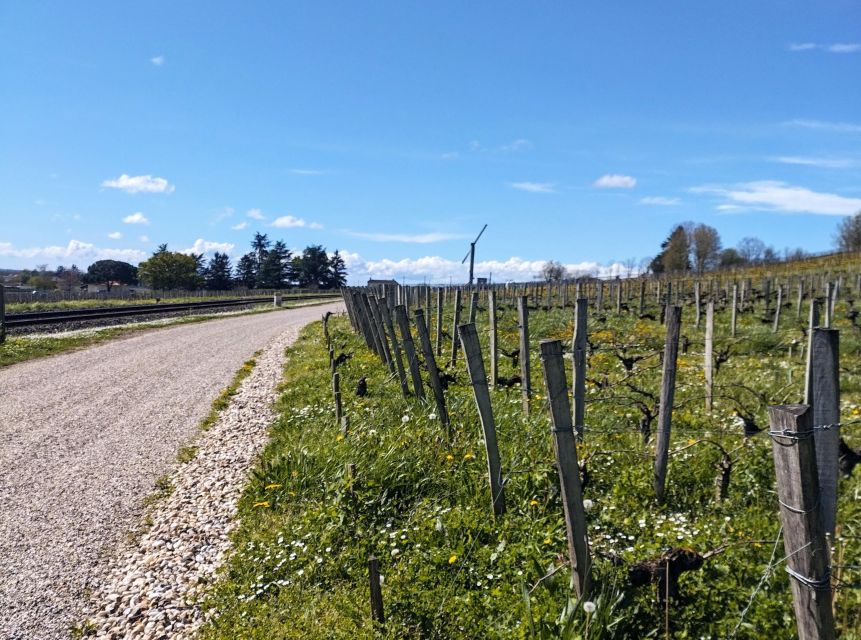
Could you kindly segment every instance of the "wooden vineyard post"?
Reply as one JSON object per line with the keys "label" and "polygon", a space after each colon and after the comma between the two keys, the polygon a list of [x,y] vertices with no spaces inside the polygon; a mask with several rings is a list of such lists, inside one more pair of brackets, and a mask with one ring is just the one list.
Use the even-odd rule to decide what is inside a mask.
{"label": "wooden vineyard post", "polygon": [[738,288],[737,284],[733,284],[732,289],[731,312],[731,337],[736,337],[737,319],[737,308]]}
{"label": "wooden vineyard post", "polygon": [[777,301],[773,326],[772,331],[773,333],[777,333],[779,326],[780,317],[782,304],[782,299],[783,289],[782,285],[778,285],[777,292]]}
{"label": "wooden vineyard post", "polygon": [[575,437],[568,398],[567,385],[561,342],[557,340],[545,340],[540,343],[540,351],[543,368],[545,385],[549,399],[552,427],[566,527],[570,561],[575,594],[579,598],[583,598],[589,593],[591,564],[587,531]]}
{"label": "wooden vineyard post", "polygon": [[639,299],[639,315],[642,316],[644,312],[645,296],[645,280],[640,280]]}
{"label": "wooden vineyard post", "polygon": [[576,300],[575,323],[575,329],[572,346],[573,356],[573,387],[574,411],[573,415],[574,425],[578,436],[582,439],[585,422],[585,388],[586,366],[588,300],[582,298]]}
{"label": "wooden vineyard post", "polygon": [[519,353],[521,368],[521,380],[522,402],[524,415],[528,416],[530,409],[531,392],[530,369],[529,346],[528,311],[528,296],[522,296],[518,298],[518,325],[520,338],[519,345]]}
{"label": "wooden vineyard post", "polygon": [[415,348],[411,333],[406,309],[404,305],[397,305],[395,309],[396,320],[399,328],[406,355],[412,381],[415,396],[420,399],[424,399],[423,383],[421,378],[419,366]]}
{"label": "wooden vineyard post", "polygon": [[713,374],[714,362],[713,353],[714,331],[714,301],[707,302],[706,319],[705,346],[704,362],[705,384],[705,407],[708,412],[712,411],[713,403]]}
{"label": "wooden vineyard post", "polygon": [[376,557],[372,556],[368,560],[370,593],[370,600],[372,619],[381,626],[385,624],[384,608],[379,570],[379,562]]}
{"label": "wooden vineyard post", "polygon": [[603,310],[603,281],[598,280],[596,284],[596,311],[600,314]]}
{"label": "wooden vineyard post", "polygon": [[384,364],[387,364],[381,340],[371,309],[369,296],[366,294],[361,294],[360,298],[366,320],[369,328],[369,332],[373,340],[375,347],[375,351],[381,359]]}
{"label": "wooden vineyard post", "polygon": [[813,387],[812,356],[813,336],[814,328],[818,327],[820,323],[819,302],[815,299],[811,297],[808,331],[808,341],[806,358],[805,381],[804,404],[813,405]]}
{"label": "wooden vineyard post", "polygon": [[335,407],[335,413],[336,425],[340,426],[343,414],[342,409],[342,399],[340,387],[340,374],[336,371],[332,377],[332,382]]}
{"label": "wooden vineyard post", "polygon": [[495,387],[497,383],[498,373],[498,356],[497,333],[496,298],[496,292],[491,289],[488,293],[489,338],[490,374],[489,381],[491,386]]}
{"label": "wooden vineyard post", "polygon": [[617,275],[615,282],[615,299],[616,313],[618,316],[621,312],[622,298],[622,292],[621,281]]}
{"label": "wooden vineyard post", "polygon": [[424,317],[423,311],[419,309],[414,312],[417,330],[425,359],[425,363],[428,371],[431,387],[433,391],[439,418],[446,430],[446,435],[450,441],[452,435],[450,421],[447,410],[445,400],[433,351]]}
{"label": "wooden vineyard post", "polygon": [[477,290],[471,293],[470,307],[469,314],[469,323],[474,325],[476,318],[477,311],[479,300],[479,294]]}
{"label": "wooden vineyard post", "polygon": [[501,516],[505,511],[505,502],[500,457],[497,442],[495,425],[485,369],[478,335],[473,322],[459,327],[460,342],[463,349],[474,397],[484,436],[489,479],[490,492],[494,516]]}
{"label": "wooden vineyard post", "polygon": [[393,352],[393,357],[395,361],[398,377],[402,392],[405,397],[409,395],[409,390],[402,357],[400,345],[397,337],[389,308],[385,298],[383,298],[379,307],[380,311],[382,317],[392,345]]}
{"label": "wooden vineyard post", "polygon": [[812,345],[812,397],[815,447],[820,493],[820,509],[825,533],[833,539],[835,533],[839,471],[838,461],[840,436],[839,342],[839,331],[834,329],[814,329]]}
{"label": "wooden vineyard post", "polygon": [[457,330],[460,323],[460,318],[462,302],[462,292],[460,288],[456,288],[455,293],[452,332],[451,353],[451,357],[450,361],[452,366],[456,365],[457,361],[458,343],[458,332]]}
{"label": "wooden vineyard post", "polygon": [[424,286],[425,302],[425,306],[426,312],[429,318],[431,317],[431,290],[430,286],[426,285]]}
{"label": "wooden vineyard post", "polygon": [[[442,357],[442,342],[443,320],[443,313],[444,305],[443,296],[444,292],[442,287],[437,289],[436,325],[435,339],[436,345],[436,353],[437,357]],[[430,322],[430,315],[428,318],[428,322]]]}
{"label": "wooden vineyard post", "polygon": [[803,278],[799,279],[798,288],[798,293],[796,309],[796,315],[797,319],[801,319],[801,314],[802,304],[804,292],[804,282]]}
{"label": "wooden vineyard post", "polygon": [[367,345],[370,350],[376,352],[376,347],[368,326],[364,308],[361,299],[361,294],[354,291],[350,294],[353,301],[353,307],[356,313],[357,324]]}
{"label": "wooden vineyard post", "polygon": [[378,300],[376,296],[369,297],[369,304],[374,322],[380,341],[383,351],[384,360],[391,374],[395,374],[396,370],[392,356],[382,317]]}
{"label": "wooden vineyard post", "polygon": [[676,368],[681,320],[681,307],[675,306],[667,306],[667,333],[664,353],[662,381],[660,394],[657,439],[655,456],[654,477],[654,486],[659,504],[664,502],[672,414],[674,397]]}
{"label": "wooden vineyard post", "polygon": [[5,299],[5,286],[0,283],[0,344],[4,343],[6,338]]}
{"label": "wooden vineyard post", "polygon": [[700,326],[701,314],[700,282],[698,279],[694,284],[695,310],[695,326],[698,330]]}
{"label": "wooden vineyard post", "polygon": [[825,311],[825,319],[824,328],[831,328],[833,319],[833,283],[829,281],[826,286]]}
{"label": "wooden vineyard post", "polygon": [[831,579],[829,553],[819,506],[820,498],[813,433],[813,411],[806,405],[769,406],[769,422],[775,468],[786,559],[786,571],[789,573],[799,640],[823,640],[837,638],[832,608]]}

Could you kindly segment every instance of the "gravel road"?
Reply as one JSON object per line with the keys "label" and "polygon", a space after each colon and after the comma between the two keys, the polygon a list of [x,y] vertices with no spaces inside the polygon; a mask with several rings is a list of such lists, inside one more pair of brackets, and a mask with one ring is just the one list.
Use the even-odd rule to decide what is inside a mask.
{"label": "gravel road", "polygon": [[319,318],[327,310],[341,310],[339,303],[161,329],[80,351],[0,369],[0,637],[15,640],[67,639],[70,625],[80,620],[86,595],[96,579],[107,572],[110,555],[123,542],[143,514],[143,498],[155,492],[155,481],[172,468],[178,448],[195,435],[197,423],[208,413],[212,401],[229,382],[242,363],[287,330]]}

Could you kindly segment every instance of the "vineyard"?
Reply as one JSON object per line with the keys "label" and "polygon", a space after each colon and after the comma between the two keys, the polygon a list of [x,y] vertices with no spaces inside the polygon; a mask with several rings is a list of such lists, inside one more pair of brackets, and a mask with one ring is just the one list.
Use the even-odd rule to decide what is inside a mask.
{"label": "vineyard", "polygon": [[[349,314],[308,328],[290,352],[277,427],[241,504],[234,554],[206,606],[213,615],[202,638],[401,638],[769,638],[861,636],[861,481],[852,468],[861,460],[861,325],[857,324],[860,283],[854,262],[842,271],[760,273],[669,281],[635,279],[468,289],[418,287],[343,291]],[[808,401],[814,409],[773,408]]]}

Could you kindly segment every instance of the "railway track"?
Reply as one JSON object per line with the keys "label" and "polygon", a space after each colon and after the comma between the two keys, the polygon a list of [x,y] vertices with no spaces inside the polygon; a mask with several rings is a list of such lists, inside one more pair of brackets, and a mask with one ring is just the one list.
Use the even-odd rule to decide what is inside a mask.
{"label": "railway track", "polygon": [[[21,327],[118,318],[140,315],[146,315],[242,306],[272,302],[272,296],[251,297],[184,303],[156,303],[110,307],[33,312],[6,314],[5,325],[7,329]],[[318,294],[304,294],[296,296],[285,296],[283,301],[308,300],[334,298],[337,294],[322,293]]]}

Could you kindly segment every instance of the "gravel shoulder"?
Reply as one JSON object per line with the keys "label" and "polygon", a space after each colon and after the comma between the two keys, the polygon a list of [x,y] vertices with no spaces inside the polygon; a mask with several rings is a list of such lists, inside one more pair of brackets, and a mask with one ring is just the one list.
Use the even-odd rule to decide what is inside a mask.
{"label": "gravel shoulder", "polygon": [[254,353],[330,310],[340,310],[338,304],[231,318],[149,332],[84,350],[0,369],[0,535],[0,637],[32,640],[68,637],[69,627],[82,619],[85,598],[109,570],[109,558],[124,543],[143,512],[143,499],[155,491],[155,481],[173,467],[177,450],[195,436],[197,423],[208,413],[212,401],[231,380],[236,370]]}

